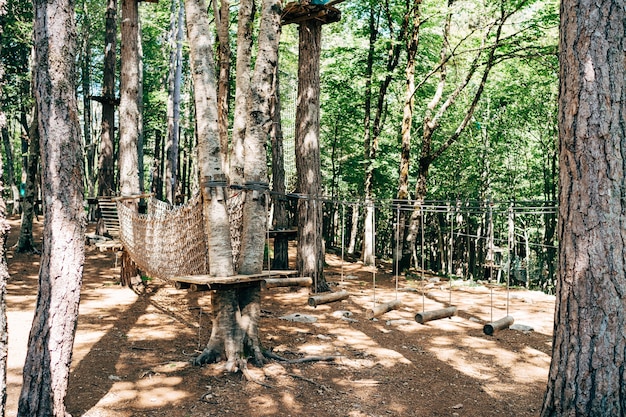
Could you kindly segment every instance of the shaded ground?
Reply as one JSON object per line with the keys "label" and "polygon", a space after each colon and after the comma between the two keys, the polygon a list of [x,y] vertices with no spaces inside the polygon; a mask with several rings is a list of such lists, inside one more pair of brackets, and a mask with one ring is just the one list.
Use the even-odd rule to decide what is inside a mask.
{"label": "shaded ground", "polygon": [[[327,254],[328,280],[351,293],[347,300],[309,308],[307,289],[272,288],[263,292],[261,330],[264,345],[280,355],[293,359],[308,356],[339,356],[336,361],[293,364],[271,362],[262,369],[250,367],[252,374],[267,386],[244,380],[241,375],[223,374],[218,365],[192,367],[188,361],[207,343],[210,333],[210,293],[191,293],[160,282],[151,282],[148,293],[140,295],[117,284],[116,254],[87,247],[84,283],[67,405],[72,415],[94,417],[293,416],[339,417],[422,416],[536,416],[541,406],[550,359],[554,298],[537,292],[512,290],[509,295],[509,311],[516,323],[534,327],[534,332],[504,330],[492,336],[483,335],[483,323],[506,316],[507,291],[455,282],[451,294],[447,282],[429,284],[423,297],[420,282],[399,278],[396,292],[396,281],[384,265],[377,269],[373,286],[374,271]],[[27,340],[36,296],[39,256],[16,255],[9,249],[8,258],[11,276],[8,288],[9,339],[8,415],[15,415]],[[444,308],[451,302],[459,308],[459,315],[421,325],[414,321],[415,312]],[[404,306],[374,320],[366,320],[364,312],[376,302],[392,301],[398,297]],[[311,323],[290,322],[279,318],[294,313],[313,316],[318,321]],[[19,221],[12,221],[11,245],[19,232]],[[353,314],[347,321],[340,311],[348,311]]]}

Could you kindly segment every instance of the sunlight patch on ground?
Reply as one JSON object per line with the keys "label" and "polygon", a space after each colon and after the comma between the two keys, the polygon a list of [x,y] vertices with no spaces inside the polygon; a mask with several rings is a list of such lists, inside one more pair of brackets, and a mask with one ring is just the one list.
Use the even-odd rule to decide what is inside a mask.
{"label": "sunlight patch on ground", "polygon": [[107,394],[103,396],[93,408],[109,408],[113,410],[126,407],[151,409],[161,407],[187,399],[189,396],[189,392],[175,388],[181,385],[183,381],[181,377],[154,375],[154,376],[136,381],[122,381],[114,383]]}

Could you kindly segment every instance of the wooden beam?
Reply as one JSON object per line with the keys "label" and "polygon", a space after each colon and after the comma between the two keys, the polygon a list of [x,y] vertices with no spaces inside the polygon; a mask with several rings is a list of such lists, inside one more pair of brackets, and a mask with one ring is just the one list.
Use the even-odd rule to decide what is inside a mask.
{"label": "wooden beam", "polygon": [[340,291],[331,293],[327,293],[311,296],[308,300],[308,305],[315,307],[320,304],[324,304],[345,299],[348,298],[349,294],[346,290],[342,290]]}

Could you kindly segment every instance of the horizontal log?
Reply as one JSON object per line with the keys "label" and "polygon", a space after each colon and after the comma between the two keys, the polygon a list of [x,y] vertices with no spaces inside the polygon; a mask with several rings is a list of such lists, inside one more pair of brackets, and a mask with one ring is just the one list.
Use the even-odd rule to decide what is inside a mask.
{"label": "horizontal log", "polygon": [[297,271],[287,270],[273,270],[269,271],[264,271],[258,274],[242,275],[236,275],[223,277],[219,277],[208,275],[194,275],[171,277],[170,280],[174,282],[183,282],[191,284],[207,285],[209,286],[217,284],[224,284],[222,285],[245,283],[264,280],[268,277],[285,277],[297,274]]}
{"label": "horizontal log", "polygon": [[348,298],[349,294],[346,290],[342,290],[337,292],[331,293],[326,293],[313,296],[309,297],[308,301],[308,305],[314,307],[320,304],[324,304],[345,299]]}
{"label": "horizontal log", "polygon": [[511,316],[506,316],[498,320],[484,325],[483,330],[486,335],[493,335],[497,331],[510,327],[514,322],[514,318]]}
{"label": "horizontal log", "polygon": [[422,312],[415,315],[415,319],[418,323],[422,324],[432,320],[436,320],[449,317],[456,315],[457,311],[457,307],[453,306],[442,309]]}
{"label": "horizontal log", "polygon": [[372,319],[388,312],[392,310],[398,309],[402,304],[399,300],[394,300],[389,302],[376,305],[374,308],[366,310],[366,319]]}
{"label": "horizontal log", "polygon": [[262,284],[263,288],[288,287],[308,287],[312,285],[312,278],[308,277],[288,277],[286,278],[266,278]]}

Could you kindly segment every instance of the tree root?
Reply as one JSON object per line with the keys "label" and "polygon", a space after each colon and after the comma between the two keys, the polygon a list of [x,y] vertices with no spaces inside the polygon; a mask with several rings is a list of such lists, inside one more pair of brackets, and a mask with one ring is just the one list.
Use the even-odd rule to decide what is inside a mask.
{"label": "tree root", "polygon": [[314,356],[306,357],[295,359],[288,359],[280,356],[268,350],[264,350],[263,353],[266,358],[289,364],[293,364],[313,362],[318,362],[322,361],[331,362],[335,361],[341,356]]}

